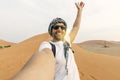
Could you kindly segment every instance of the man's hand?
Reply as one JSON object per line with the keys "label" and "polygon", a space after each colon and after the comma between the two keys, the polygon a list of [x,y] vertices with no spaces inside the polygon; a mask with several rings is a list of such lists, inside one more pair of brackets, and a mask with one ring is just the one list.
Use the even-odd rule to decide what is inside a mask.
{"label": "man's hand", "polygon": [[79,4],[79,2],[75,3],[76,7],[77,7],[78,11],[82,10],[82,8],[83,8],[85,4],[81,1]]}

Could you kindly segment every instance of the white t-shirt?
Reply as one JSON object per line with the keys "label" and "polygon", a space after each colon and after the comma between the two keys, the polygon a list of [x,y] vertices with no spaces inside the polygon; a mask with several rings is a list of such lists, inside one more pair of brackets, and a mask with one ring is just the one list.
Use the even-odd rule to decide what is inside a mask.
{"label": "white t-shirt", "polygon": [[[50,40],[51,43],[55,45],[56,49],[55,57],[56,61],[56,65],[55,72],[54,80],[80,80],[78,70],[75,62],[74,55],[70,49],[68,51],[69,55],[68,53],[68,58],[67,65],[68,73],[67,75],[66,68],[66,59],[64,55],[64,49],[63,42],[62,41],[56,42],[51,42]],[[44,50],[42,49],[47,48],[52,49],[52,47],[50,43],[48,42],[43,42],[40,46],[39,51]]]}

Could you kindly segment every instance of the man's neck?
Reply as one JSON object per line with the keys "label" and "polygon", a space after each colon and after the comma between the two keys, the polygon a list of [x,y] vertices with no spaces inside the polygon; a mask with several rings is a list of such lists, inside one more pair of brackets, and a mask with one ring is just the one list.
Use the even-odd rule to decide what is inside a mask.
{"label": "man's neck", "polygon": [[65,41],[63,40],[59,40],[53,39],[50,41],[54,42]]}

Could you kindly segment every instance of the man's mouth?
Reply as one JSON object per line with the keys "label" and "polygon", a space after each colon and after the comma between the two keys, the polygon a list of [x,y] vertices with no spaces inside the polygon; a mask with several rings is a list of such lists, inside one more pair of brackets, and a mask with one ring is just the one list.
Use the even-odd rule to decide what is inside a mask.
{"label": "man's mouth", "polygon": [[56,34],[60,35],[63,34],[59,32]]}
{"label": "man's mouth", "polygon": [[63,33],[60,32],[56,32],[57,35],[61,35]]}

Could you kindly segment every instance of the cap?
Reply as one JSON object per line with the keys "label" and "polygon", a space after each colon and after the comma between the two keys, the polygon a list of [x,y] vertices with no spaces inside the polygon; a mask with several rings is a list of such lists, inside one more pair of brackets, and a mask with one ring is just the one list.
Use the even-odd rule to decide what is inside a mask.
{"label": "cap", "polygon": [[48,32],[51,36],[52,34],[52,27],[56,25],[58,23],[63,23],[65,26],[67,30],[67,25],[65,21],[61,18],[54,18],[49,25]]}

